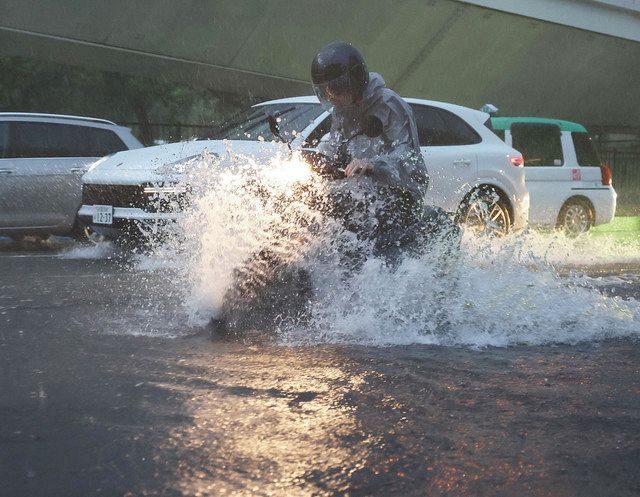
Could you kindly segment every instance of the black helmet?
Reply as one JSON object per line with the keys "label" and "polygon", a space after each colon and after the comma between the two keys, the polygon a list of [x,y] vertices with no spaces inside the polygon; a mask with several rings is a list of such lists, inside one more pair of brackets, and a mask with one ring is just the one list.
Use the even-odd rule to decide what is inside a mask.
{"label": "black helmet", "polygon": [[323,105],[330,107],[329,97],[333,94],[351,94],[354,98],[362,96],[369,80],[369,74],[363,58],[359,51],[350,44],[342,42],[335,42],[324,46],[313,59],[311,67],[311,74],[314,90]]}

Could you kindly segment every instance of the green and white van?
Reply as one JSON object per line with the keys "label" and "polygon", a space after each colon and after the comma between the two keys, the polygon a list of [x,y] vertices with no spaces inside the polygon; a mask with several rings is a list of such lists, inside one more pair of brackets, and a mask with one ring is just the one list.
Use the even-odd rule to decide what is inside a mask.
{"label": "green and white van", "polygon": [[588,231],[592,226],[610,222],[614,217],[616,206],[616,193],[612,185],[611,169],[606,165],[601,164],[586,128],[579,124],[565,120],[531,117],[492,117],[491,122],[494,132],[510,146],[522,153],[526,172],[525,180],[530,196],[529,224],[541,226],[555,226],[574,236]]}

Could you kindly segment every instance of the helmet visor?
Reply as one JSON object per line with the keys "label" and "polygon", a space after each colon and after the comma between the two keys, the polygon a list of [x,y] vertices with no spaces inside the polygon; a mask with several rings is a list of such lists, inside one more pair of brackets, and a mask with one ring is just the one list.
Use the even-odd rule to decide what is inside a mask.
{"label": "helmet visor", "polygon": [[348,75],[343,75],[332,80],[320,83],[314,83],[313,86],[314,92],[324,107],[328,109],[333,107],[336,98],[352,94]]}

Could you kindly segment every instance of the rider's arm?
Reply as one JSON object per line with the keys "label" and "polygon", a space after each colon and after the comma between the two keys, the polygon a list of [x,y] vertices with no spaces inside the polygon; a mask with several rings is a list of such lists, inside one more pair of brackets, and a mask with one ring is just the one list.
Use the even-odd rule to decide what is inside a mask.
{"label": "rider's arm", "polygon": [[415,123],[408,107],[391,97],[384,103],[388,104],[377,108],[376,115],[383,122],[383,137],[385,141],[384,151],[370,159],[373,165],[373,178],[381,183],[402,188],[422,197],[426,194],[428,183],[428,177],[426,167],[420,151]]}
{"label": "rider's arm", "polygon": [[335,116],[333,116],[328,140],[321,140],[317,148],[317,151],[331,160],[336,158],[340,144],[342,140],[342,135],[338,121]]}

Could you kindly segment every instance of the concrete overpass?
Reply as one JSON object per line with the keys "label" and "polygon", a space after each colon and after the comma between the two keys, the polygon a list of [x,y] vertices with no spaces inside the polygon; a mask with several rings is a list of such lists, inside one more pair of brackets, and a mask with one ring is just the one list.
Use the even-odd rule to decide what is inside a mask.
{"label": "concrete overpass", "polygon": [[16,55],[98,69],[179,81],[264,98],[309,94],[308,73],[312,55],[322,44],[336,40],[349,40],[363,51],[371,69],[382,73],[389,85],[403,95],[450,101],[476,107],[490,101],[509,114],[555,116],[595,125],[640,128],[640,0],[245,0],[208,2],[201,0],[157,0],[100,2],[93,0],[0,0],[0,56]]}

